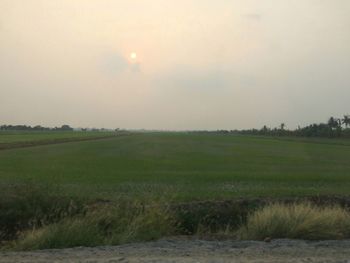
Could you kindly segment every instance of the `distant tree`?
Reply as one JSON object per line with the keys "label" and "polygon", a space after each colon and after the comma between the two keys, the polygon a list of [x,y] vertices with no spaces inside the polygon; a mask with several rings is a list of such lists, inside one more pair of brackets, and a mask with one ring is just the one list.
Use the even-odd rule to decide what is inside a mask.
{"label": "distant tree", "polygon": [[285,127],[285,123],[281,123],[280,125],[280,129],[283,131]]}
{"label": "distant tree", "polygon": [[261,130],[261,133],[265,135],[267,135],[269,131],[268,127],[267,127],[265,124]]}
{"label": "distant tree", "polygon": [[74,129],[72,128],[68,125],[62,125],[60,129],[60,130],[65,131],[71,131]]}
{"label": "distant tree", "polygon": [[39,125],[37,125],[32,128],[32,129],[36,131],[41,131],[45,129],[45,128]]}
{"label": "distant tree", "polygon": [[344,115],[343,120],[342,118],[342,123],[346,125],[345,126],[347,129],[350,124],[350,115]]}
{"label": "distant tree", "polygon": [[339,124],[338,120],[336,118],[332,117],[330,117],[328,121],[328,126],[333,129],[333,128],[337,128]]}
{"label": "distant tree", "polygon": [[337,136],[341,136],[342,129],[341,124],[341,120],[333,117],[330,117],[328,121],[328,125],[331,131],[331,134],[330,134],[332,137]]}

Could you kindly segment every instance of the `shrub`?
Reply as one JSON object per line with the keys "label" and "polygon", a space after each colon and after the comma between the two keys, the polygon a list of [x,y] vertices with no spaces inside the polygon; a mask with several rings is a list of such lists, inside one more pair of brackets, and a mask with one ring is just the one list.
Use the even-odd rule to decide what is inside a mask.
{"label": "shrub", "polygon": [[82,246],[115,245],[138,241],[144,241],[153,240],[172,233],[173,231],[173,222],[171,217],[167,211],[157,206],[144,207],[136,203],[121,202],[119,205],[110,205],[102,207],[98,207],[82,216],[78,216],[64,219],[57,223],[46,226],[40,229],[25,233],[19,240],[16,245],[16,249],[22,250],[59,248]]}
{"label": "shrub", "polygon": [[250,211],[257,208],[262,202],[259,200],[237,201],[213,201],[188,203],[176,205],[173,207],[178,225],[178,231],[182,234],[188,235],[197,234],[209,234],[221,232],[238,228],[242,223],[246,221],[246,218]]}
{"label": "shrub", "polygon": [[8,240],[16,238],[19,233],[25,230],[33,229],[52,223],[57,222],[63,218],[83,212],[86,208],[81,200],[71,198],[67,196],[58,195],[59,189],[48,185],[18,184],[20,185],[5,186],[7,187],[1,186],[0,191],[0,240]]}
{"label": "shrub", "polygon": [[256,211],[249,215],[246,224],[239,229],[238,231],[240,238],[245,239],[262,240],[267,237],[272,238],[281,238],[304,239],[310,240],[333,239],[341,239],[350,237],[350,213],[344,209],[337,206],[333,207],[317,207],[309,203],[291,204],[280,204],[276,203],[265,207]]}

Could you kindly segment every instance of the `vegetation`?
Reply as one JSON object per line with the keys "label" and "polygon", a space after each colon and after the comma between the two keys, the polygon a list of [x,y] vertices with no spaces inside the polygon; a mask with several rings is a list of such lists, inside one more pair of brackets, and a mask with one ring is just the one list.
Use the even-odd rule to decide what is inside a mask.
{"label": "vegetation", "polygon": [[350,124],[350,115],[344,115],[343,118],[330,117],[327,123],[313,124],[307,126],[302,128],[298,127],[298,129],[294,130],[285,130],[286,124],[282,123],[279,128],[275,128],[273,129],[269,128],[265,125],[262,129],[258,130],[259,129],[242,130],[240,131],[236,130],[231,132],[238,134],[256,135],[273,136],[287,136],[310,137],[316,137],[335,138],[342,137],[346,138],[350,138],[350,129],[348,128]]}
{"label": "vegetation", "polygon": [[281,238],[304,239],[314,240],[331,239],[342,239],[350,237],[350,213],[346,210],[337,206],[329,207],[317,207],[309,203],[289,204],[290,205],[276,203],[263,208],[253,213],[249,216],[245,225],[239,231],[241,238],[246,239],[259,240],[263,240],[266,238]]}
{"label": "vegetation", "polygon": [[277,197],[286,196],[348,194],[350,187],[349,170],[350,144],[348,140],[270,138],[215,134],[171,133],[139,133],[99,140],[50,145],[0,151],[0,182],[4,185],[30,180],[34,183],[56,183],[61,185],[67,193],[78,196],[84,196],[108,199],[117,199],[121,196],[149,197],[182,201],[217,199],[226,199],[238,197]]}
{"label": "vegetation", "polygon": [[[44,141],[47,142],[54,142],[58,140],[72,139],[89,138],[93,138],[107,136],[116,134],[118,133],[110,132],[94,132],[90,131],[88,132],[72,131],[62,132],[48,131],[50,132],[42,131],[0,131],[0,148],[5,145],[17,145],[21,143],[36,143]],[[120,131],[118,134],[121,134]]]}
{"label": "vegetation", "polygon": [[[219,202],[207,202],[178,204],[133,198],[110,201],[94,199],[78,199],[74,197],[65,195],[60,188],[52,186],[25,184],[1,193],[0,213],[1,229],[0,241],[6,249],[24,250],[86,246],[115,245],[127,243],[152,240],[171,235],[202,235],[223,238],[233,238],[262,240],[266,238],[340,239],[350,238],[350,212],[341,206],[347,207],[350,203],[347,199],[322,199],[316,198],[296,203],[287,199],[271,205],[267,199],[242,200]],[[324,202],[329,203],[325,207]]]}
{"label": "vegetation", "polygon": [[[226,133],[130,133],[101,140],[79,141],[35,147],[0,150],[0,240],[10,249],[33,249],[104,245],[150,240],[169,235],[216,235],[223,232],[226,236],[253,239],[284,237],[312,239],[346,238],[350,236],[348,230],[349,215],[343,208],[333,207],[320,208],[310,204],[285,206],[280,204],[266,206],[269,200],[278,200],[291,197],[316,196],[330,201],[335,195],[346,197],[350,188],[350,141],[345,139],[245,136]],[[46,136],[67,136],[71,134],[86,134],[77,132],[67,132],[57,133],[51,132],[0,132],[0,142],[17,143],[43,141]]]}
{"label": "vegetation", "polygon": [[93,131],[85,132],[80,132],[76,131],[70,132],[60,132],[48,131],[50,132],[42,131],[29,131],[31,132],[24,131],[20,131],[12,132],[4,131],[0,133],[0,150],[29,147],[36,146],[54,144],[72,142],[92,140],[103,139],[111,137],[119,136],[127,133],[124,132],[91,132]]}
{"label": "vegetation", "polygon": [[173,224],[169,215],[165,210],[159,207],[149,207],[142,206],[137,203],[121,203],[123,202],[88,210],[86,214],[73,217],[67,218],[57,223],[48,225],[38,230],[25,232],[15,244],[16,249],[24,250],[35,249],[59,248],[82,246],[117,245],[132,242],[147,241],[157,239],[174,233],[173,230]]}
{"label": "vegetation", "polygon": [[0,241],[8,241],[6,246],[23,250],[30,249],[59,248],[77,246],[88,246],[114,244],[120,244],[135,241],[141,241],[152,240],[168,234],[173,233],[174,225],[171,215],[166,206],[159,206],[151,200],[146,204],[135,199],[121,199],[112,203],[101,200],[74,197],[65,195],[58,186],[34,184],[29,183],[10,187],[1,192],[0,207]]}
{"label": "vegetation", "polygon": [[15,185],[3,185],[0,190],[0,240],[10,240],[16,238],[21,231],[28,229],[36,229],[48,224],[54,223],[64,218],[78,214],[84,214],[86,209],[84,202],[80,199],[76,198],[72,199],[65,195],[56,187],[47,184],[43,185],[29,183]]}
{"label": "vegetation", "polygon": [[63,125],[60,127],[48,128],[50,127],[45,127],[38,125],[34,126],[22,125],[1,125],[0,127],[0,131],[73,131],[73,128],[68,125]]}
{"label": "vegetation", "polygon": [[[31,126],[29,125],[1,125],[0,127],[0,131],[17,131],[24,132],[22,131],[33,132],[63,132],[76,131],[80,131],[87,132],[85,131],[94,132],[101,132],[112,131],[111,129],[100,128],[77,128],[75,129],[70,126],[66,124],[59,127],[44,127],[40,125]],[[120,131],[119,130],[119,128],[118,128],[113,131]]]}

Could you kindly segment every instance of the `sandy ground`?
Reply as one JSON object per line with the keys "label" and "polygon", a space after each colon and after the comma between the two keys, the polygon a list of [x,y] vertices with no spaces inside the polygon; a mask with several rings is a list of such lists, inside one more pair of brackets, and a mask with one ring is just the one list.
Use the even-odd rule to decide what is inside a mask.
{"label": "sandy ground", "polygon": [[55,262],[59,263],[64,262],[86,262],[93,263],[108,262],[112,263],[121,262],[139,263],[144,262],[151,263],[168,263],[172,262],[187,263],[197,263],[201,262],[206,263],[249,262],[279,262],[283,263],[298,262],[335,262],[350,263],[350,240],[344,241],[328,241],[314,242],[283,240],[274,240],[270,243],[249,241],[240,242],[236,241],[215,241],[189,240],[177,238],[170,238],[148,243],[130,244],[121,246],[89,248],[77,248],[57,250],[46,250],[30,252],[0,252],[0,262]]}

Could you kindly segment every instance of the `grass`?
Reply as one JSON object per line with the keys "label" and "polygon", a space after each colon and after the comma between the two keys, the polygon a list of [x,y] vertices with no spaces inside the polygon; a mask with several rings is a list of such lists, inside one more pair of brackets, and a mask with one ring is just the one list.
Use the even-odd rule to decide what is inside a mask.
{"label": "grass", "polygon": [[1,191],[0,208],[0,243],[3,249],[18,250],[25,250],[59,248],[82,246],[118,245],[133,242],[149,241],[172,235],[193,235],[218,238],[233,238],[262,240],[267,237],[274,238],[333,239],[342,239],[350,237],[350,212],[340,207],[340,203],[345,207],[350,204],[348,199],[312,199],[308,202],[291,203],[289,199],[281,203],[269,205],[267,200],[263,199],[234,201],[173,204],[146,199],[141,200],[134,197],[122,198],[113,201],[90,199],[80,199],[67,195],[57,186],[26,184],[8,188],[7,191]]}
{"label": "grass", "polygon": [[174,233],[175,223],[173,214],[166,206],[155,203],[151,200],[121,199],[112,203],[104,200],[82,199],[65,195],[59,187],[51,185],[22,184],[4,189],[0,194],[0,243],[5,242],[7,248],[21,250],[83,246],[114,245],[132,242],[152,240]]}
{"label": "grass", "polygon": [[87,200],[84,200],[76,198],[73,199],[63,194],[58,187],[54,187],[51,185],[38,185],[27,183],[28,184],[13,185],[9,185],[0,189],[0,240],[10,240],[16,238],[24,229],[34,229],[39,228],[45,225],[57,222],[64,218],[79,214],[85,214]]}
{"label": "grass", "polygon": [[350,237],[350,213],[344,209],[337,206],[329,207],[317,207],[309,203],[301,203],[297,204],[274,204],[265,207],[249,215],[246,223],[239,231],[240,235],[242,239],[257,240],[263,240],[266,238],[281,238],[302,239],[313,240],[342,239]]}
{"label": "grass", "polygon": [[[319,208],[312,205],[278,205],[266,206],[265,200],[309,196],[338,196],[346,198],[349,194],[350,184],[350,147],[347,140],[310,140],[303,138],[272,138],[215,134],[177,133],[134,133],[101,140],[81,141],[24,148],[0,150],[0,240],[13,240],[8,244],[11,248],[24,250],[33,249],[122,244],[129,242],[151,240],[168,235],[181,234],[212,234],[223,233],[247,239],[258,239],[282,237],[313,239],[335,239],[349,237],[349,213],[338,207]],[[35,134],[37,141],[44,140],[44,134]],[[20,143],[24,135],[20,134],[17,142],[15,138],[11,143]],[[231,203],[223,200],[239,200],[243,202]]]}
{"label": "grass", "polygon": [[125,132],[121,133],[109,132],[15,132],[11,133],[2,131],[0,131],[0,150],[4,150],[29,147],[56,144],[72,142],[93,140],[104,139],[123,135],[127,134]]}
{"label": "grass", "polygon": [[25,232],[15,244],[15,249],[24,250],[73,247],[78,246],[89,246],[116,245],[133,242],[148,241],[157,239],[174,233],[173,223],[169,215],[166,210],[159,207],[145,207],[141,206],[137,203],[123,203],[104,206],[92,211],[88,211],[86,214],[64,219],[59,222],[45,226],[37,230]]}
{"label": "grass", "polygon": [[66,131],[68,132],[62,131],[0,131],[0,144],[7,143],[31,142],[37,141],[48,140],[52,140],[72,138],[79,138],[94,137],[110,135],[112,132],[96,132],[88,131],[90,132],[70,131]]}
{"label": "grass", "polygon": [[121,196],[132,196],[136,197],[151,196],[155,198],[183,201],[214,199],[227,199],[241,197],[275,197],[317,195],[347,195],[350,188],[350,146],[310,141],[289,140],[243,136],[204,134],[166,133],[145,133],[118,137],[97,141],[76,142],[28,148],[0,151],[0,180],[4,185],[25,180],[43,183],[56,183],[62,185],[67,193],[84,196],[108,199],[117,199]]}

